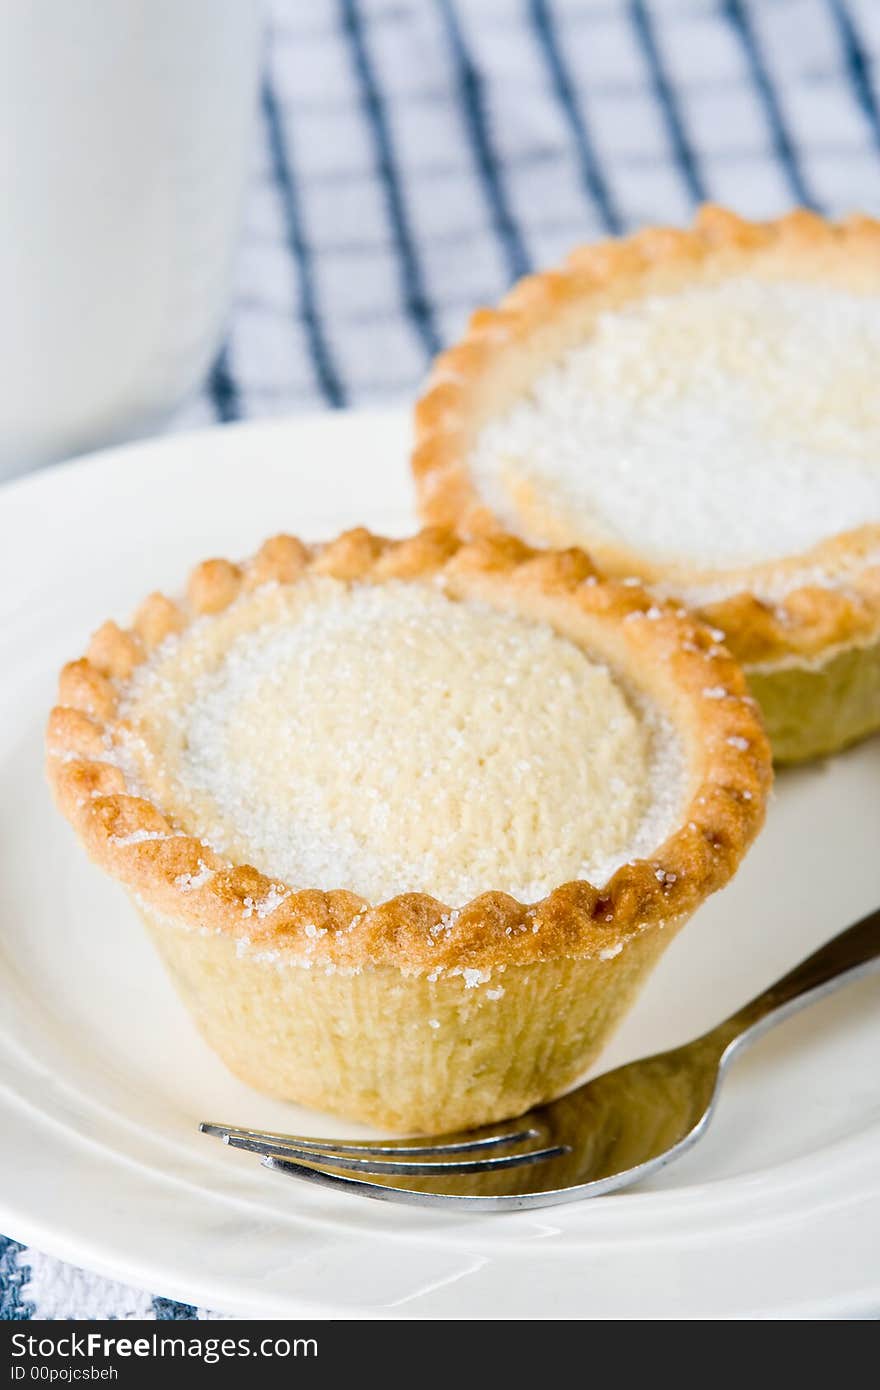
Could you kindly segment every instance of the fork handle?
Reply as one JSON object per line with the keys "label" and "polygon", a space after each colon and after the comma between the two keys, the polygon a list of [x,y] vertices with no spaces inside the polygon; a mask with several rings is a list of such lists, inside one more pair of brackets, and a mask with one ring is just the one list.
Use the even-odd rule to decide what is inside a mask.
{"label": "fork handle", "polygon": [[727,1047],[758,1037],[771,1027],[797,1011],[848,983],[880,969],[880,908],[836,936],[719,1025],[711,1034]]}

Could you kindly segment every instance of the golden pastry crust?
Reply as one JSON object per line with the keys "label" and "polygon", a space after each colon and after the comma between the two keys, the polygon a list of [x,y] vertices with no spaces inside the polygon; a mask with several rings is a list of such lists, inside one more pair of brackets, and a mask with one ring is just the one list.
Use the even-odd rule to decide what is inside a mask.
{"label": "golden pastry crust", "polygon": [[[64,667],[47,737],[49,777],[57,802],[98,864],[121,882],[149,912],[285,953],[298,963],[354,971],[366,966],[393,966],[415,976],[606,954],[649,926],[680,920],[729,879],[762,823],[771,774],[768,744],[741,672],[714,634],[673,604],[661,604],[633,584],[600,583],[582,551],[540,552],[504,535],[465,543],[449,530],[433,527],[406,541],[389,541],[358,528],[325,545],[307,546],[290,536],[275,536],[246,564],[213,559],[196,567],[180,603],[154,593],[138,610],[129,631],[107,622],[93,637],[86,656]],[[689,798],[678,828],[649,860],[628,862],[600,889],[582,881],[563,884],[536,905],[525,904],[502,892],[484,892],[456,912],[426,893],[406,893],[375,905],[344,889],[291,890],[247,864],[230,864],[196,837],[177,830],[159,806],[135,794],[111,756],[119,704],[132,673],[154,648],[196,619],[222,611],[243,591],[265,583],[294,584],[309,572],[372,585],[391,579],[438,583],[453,597],[503,597],[513,611],[548,621],[564,633],[573,626],[594,633],[597,647],[639,673],[640,683],[673,721],[684,742],[690,775]]]}
{"label": "golden pastry crust", "polygon": [[[490,534],[502,528],[478,492],[467,459],[482,426],[508,406],[545,366],[587,335],[593,315],[649,294],[670,293],[686,285],[715,282],[745,270],[855,288],[880,288],[880,222],[860,215],[833,224],[804,209],[767,223],[749,222],[719,207],[705,206],[690,230],[658,228],[575,250],[561,268],[524,278],[495,309],[477,310],[462,341],[438,357],[416,412],[416,438],[412,463],[422,518],[429,523],[456,526],[466,535]],[[795,557],[712,574],[653,566],[631,549],[602,540],[589,547],[603,573],[664,581],[723,632],[735,657],[749,667],[812,661],[846,645],[868,646],[880,639],[880,525],[872,524],[834,537]],[[568,537],[548,535],[550,544],[566,544]]]}

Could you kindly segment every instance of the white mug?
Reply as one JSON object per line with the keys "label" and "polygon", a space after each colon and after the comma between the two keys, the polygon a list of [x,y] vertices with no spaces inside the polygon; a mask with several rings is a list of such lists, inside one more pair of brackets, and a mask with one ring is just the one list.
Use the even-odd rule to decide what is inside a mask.
{"label": "white mug", "polygon": [[261,4],[250,0],[0,0],[0,477],[141,432],[179,402],[203,376],[219,344],[231,280],[231,266],[249,160],[261,49]]}

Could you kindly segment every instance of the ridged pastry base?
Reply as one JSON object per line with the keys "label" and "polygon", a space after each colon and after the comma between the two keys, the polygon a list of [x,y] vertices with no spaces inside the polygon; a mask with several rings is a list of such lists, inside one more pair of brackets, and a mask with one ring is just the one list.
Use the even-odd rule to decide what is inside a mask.
{"label": "ridged pastry base", "polygon": [[880,729],[880,642],[872,645],[842,650],[822,664],[812,666],[794,665],[764,671],[746,668],[749,685],[760,705],[775,760],[780,763],[790,763],[833,753]]}
{"label": "ridged pastry base", "polygon": [[367,968],[356,974],[309,969],[284,958],[283,952],[239,954],[235,940],[221,933],[202,934],[138,906],[178,991],[206,1040],[235,1075],[263,1093],[394,1131],[440,1133],[514,1116],[572,1086],[593,1062],[681,921],[652,926],[631,938],[613,959],[562,959],[509,967],[490,981],[468,989],[461,975],[436,980],[406,975],[391,967]]}

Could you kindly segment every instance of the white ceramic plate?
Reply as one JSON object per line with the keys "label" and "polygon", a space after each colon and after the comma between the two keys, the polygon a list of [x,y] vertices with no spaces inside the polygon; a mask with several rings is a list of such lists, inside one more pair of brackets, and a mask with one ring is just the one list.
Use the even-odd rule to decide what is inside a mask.
{"label": "white ceramic plate", "polygon": [[[81,652],[89,631],[112,612],[121,618],[153,586],[177,587],[191,563],[210,554],[243,555],[280,528],[318,539],[360,521],[395,534],[413,527],[403,416],[324,417],[207,432],[100,454],[0,489],[0,1230],[64,1258],[151,1290],[239,1315],[362,1317],[719,1317],[871,1315],[880,1313],[880,1083],[880,977],[854,985],[771,1033],[734,1067],[710,1133],[693,1152],[639,1190],[558,1209],[483,1217],[401,1208],[316,1190],[273,1173],[195,1132],[200,1117],[324,1134],[344,1131],[327,1118],[265,1100],[228,1076],[193,1030],[119,889],[91,867],[51,804],[42,777],[42,728],[61,662]],[[880,740],[839,759],[781,776],[766,830],[731,888],[710,901],[674,943],[603,1062],[608,1065],[685,1039],[718,1019],[837,930],[880,903]]]}

